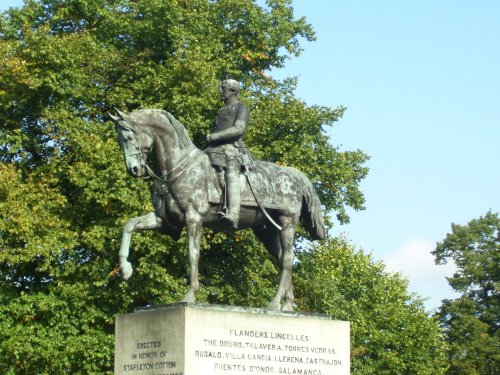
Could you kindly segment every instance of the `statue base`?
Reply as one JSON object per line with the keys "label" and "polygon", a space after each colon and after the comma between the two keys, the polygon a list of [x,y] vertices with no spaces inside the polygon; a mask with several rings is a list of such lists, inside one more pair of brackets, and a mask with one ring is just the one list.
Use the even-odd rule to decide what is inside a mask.
{"label": "statue base", "polygon": [[170,305],[149,307],[136,309],[134,313],[116,315],[115,374],[200,375],[274,374],[329,375],[350,375],[350,322],[331,320],[328,316],[313,314],[276,312],[263,309],[181,303]]}

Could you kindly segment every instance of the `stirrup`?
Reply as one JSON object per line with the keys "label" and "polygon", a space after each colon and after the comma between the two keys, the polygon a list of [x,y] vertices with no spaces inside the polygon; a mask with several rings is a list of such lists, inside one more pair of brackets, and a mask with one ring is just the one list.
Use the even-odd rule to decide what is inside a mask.
{"label": "stirrup", "polygon": [[228,212],[228,213],[219,212],[217,215],[221,214],[220,215],[220,220],[226,222],[231,225],[234,229],[237,229],[238,227],[238,223],[239,217],[237,214],[231,213]]}
{"label": "stirrup", "polygon": [[228,209],[225,205],[224,208],[223,206],[220,212],[219,210],[216,214],[216,216],[220,219],[225,218],[223,217],[227,217],[225,216],[228,215],[229,210]]}

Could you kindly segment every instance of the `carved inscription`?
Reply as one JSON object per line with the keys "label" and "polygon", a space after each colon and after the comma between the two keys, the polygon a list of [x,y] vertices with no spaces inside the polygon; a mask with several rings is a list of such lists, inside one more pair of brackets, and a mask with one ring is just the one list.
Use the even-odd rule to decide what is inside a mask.
{"label": "carved inscription", "polygon": [[333,369],[350,365],[340,358],[335,347],[319,345],[311,335],[269,330],[247,330],[231,328],[220,333],[218,338],[200,338],[193,349],[192,355],[196,361],[203,361],[213,374],[273,374],[328,375],[336,373]]}
{"label": "carved inscription", "polygon": [[177,362],[162,344],[162,341],[156,340],[152,340],[148,341],[138,341],[135,346],[128,356],[129,360],[122,365],[121,373],[126,374],[143,374],[152,373],[160,375],[183,375],[183,372],[177,369]]}
{"label": "carved inscription", "polygon": [[272,314],[265,311],[231,311],[227,308],[196,306],[175,306],[171,308],[161,308],[127,314],[117,315],[115,355],[115,375],[265,375],[350,375],[350,353],[349,322],[335,321],[322,317],[280,314]]}

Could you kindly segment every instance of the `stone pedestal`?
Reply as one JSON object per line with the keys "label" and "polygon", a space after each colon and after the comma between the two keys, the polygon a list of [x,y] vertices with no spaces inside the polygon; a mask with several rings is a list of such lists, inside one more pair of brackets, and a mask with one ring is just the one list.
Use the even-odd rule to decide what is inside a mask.
{"label": "stone pedestal", "polygon": [[350,329],[349,322],[331,320],[328,316],[296,313],[282,313],[259,309],[190,304],[177,304],[138,309],[134,313],[118,315],[116,319],[115,375],[149,374],[164,375],[222,375],[255,374],[346,375],[350,374]]}

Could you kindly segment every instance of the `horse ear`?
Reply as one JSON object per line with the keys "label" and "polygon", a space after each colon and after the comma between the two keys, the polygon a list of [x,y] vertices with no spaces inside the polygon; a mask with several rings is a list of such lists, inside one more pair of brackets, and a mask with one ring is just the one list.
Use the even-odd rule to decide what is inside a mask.
{"label": "horse ear", "polygon": [[120,117],[114,116],[110,113],[108,111],[108,115],[112,120],[112,121],[116,123],[122,119],[118,118]]}
{"label": "horse ear", "polygon": [[125,120],[127,118],[127,114],[123,112],[116,108],[115,109],[121,118],[121,119]]}

